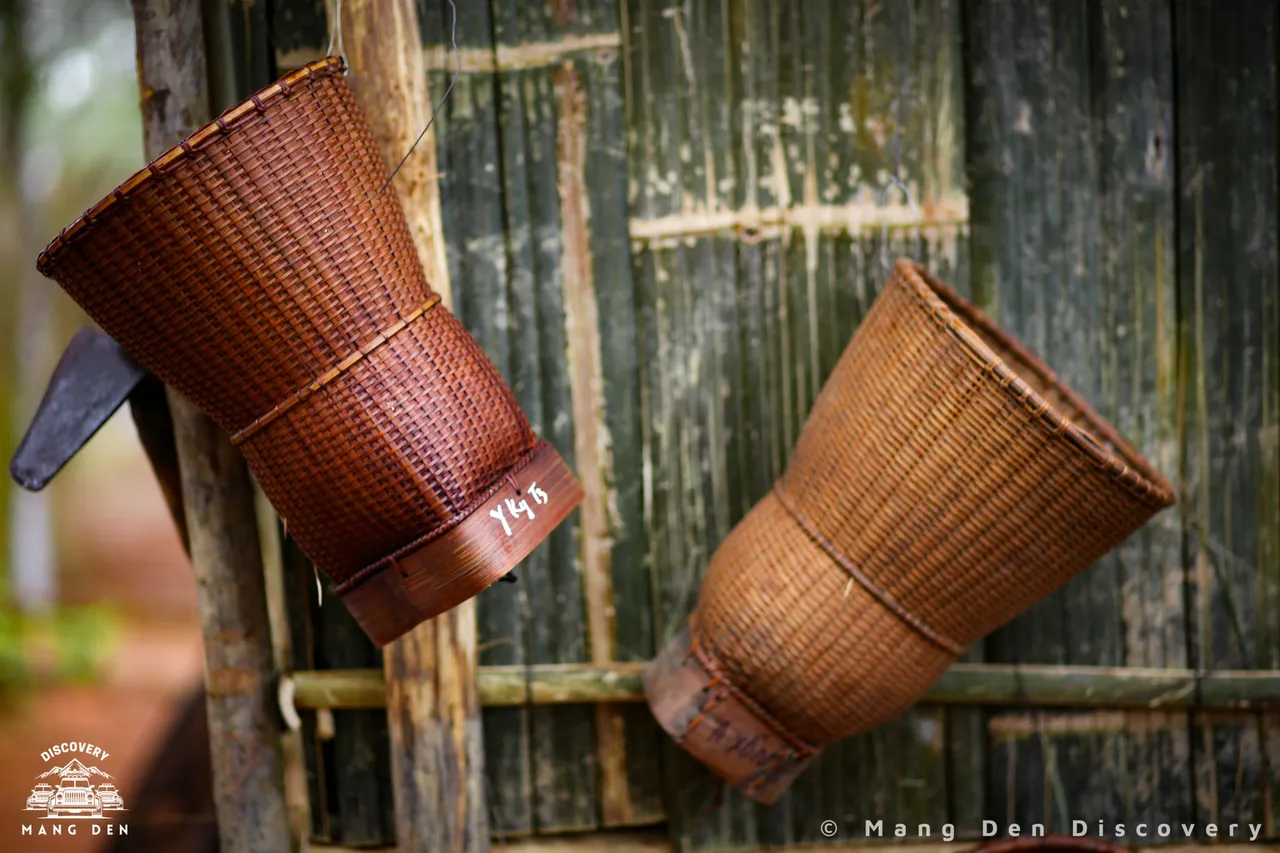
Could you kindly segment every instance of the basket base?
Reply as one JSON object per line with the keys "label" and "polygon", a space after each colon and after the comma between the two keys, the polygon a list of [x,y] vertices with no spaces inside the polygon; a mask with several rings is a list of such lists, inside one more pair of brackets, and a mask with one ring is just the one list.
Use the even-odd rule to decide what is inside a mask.
{"label": "basket base", "polygon": [[772,804],[810,763],[818,752],[803,752],[772,725],[761,719],[742,701],[725,689],[724,681],[709,674],[693,653],[690,629],[687,625],[661,652],[646,671],[644,682],[647,701],[658,722],[682,747],[719,776],[749,797],[766,805]]}
{"label": "basket base", "polygon": [[418,550],[392,562],[345,593],[342,600],[370,639],[381,647],[427,619],[446,612],[483,591],[517,566],[581,501],[584,493],[570,470],[552,446],[540,440],[532,457],[522,468],[505,477],[497,492],[450,530]]}

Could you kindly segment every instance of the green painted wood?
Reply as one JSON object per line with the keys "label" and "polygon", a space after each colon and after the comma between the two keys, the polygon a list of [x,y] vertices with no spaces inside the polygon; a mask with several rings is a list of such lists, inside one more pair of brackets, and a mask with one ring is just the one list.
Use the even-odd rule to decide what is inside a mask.
{"label": "green painted wood", "polygon": [[275,50],[275,58],[280,71],[286,67],[302,65],[294,57],[301,55],[318,58],[329,43],[330,33],[325,11],[326,0],[274,0],[270,5],[271,23],[270,41]]}
{"label": "green painted wood", "polygon": [[[390,785],[390,759],[386,713],[376,710],[340,710],[333,713],[333,736],[328,753],[334,827],[337,840],[350,846],[377,846],[394,842],[393,800]],[[328,584],[319,608],[318,654],[321,666],[335,669],[382,668],[382,653],[375,648]],[[308,564],[302,570],[315,576]],[[313,582],[308,593],[315,597]]]}
{"label": "green painted wood", "polygon": [[[561,314],[556,277],[559,243],[554,234],[533,236],[538,229],[559,219],[554,205],[548,216],[544,174],[555,165],[547,165],[545,105],[541,111],[527,108],[519,75],[467,75],[477,85],[497,86],[500,153],[486,168],[499,169],[505,245],[495,244],[495,251],[505,252],[504,262],[508,278],[511,318],[508,336],[516,356],[510,361],[508,378],[521,405],[537,431],[552,441],[567,460],[572,458],[572,432],[567,437],[547,434],[547,403],[562,411],[559,388],[544,388],[544,327],[539,322],[539,294],[550,290],[551,303],[544,311],[549,317]],[[531,833],[534,829],[534,773],[530,738],[531,714],[527,709],[487,709],[483,715],[485,734],[485,767],[493,829],[500,833]],[[523,665],[529,663],[529,614],[544,605],[549,551],[554,549],[562,562],[566,557],[562,532],[556,541],[543,544],[516,572],[519,583],[498,585],[483,595],[478,607],[482,665]],[[494,24],[497,39],[504,43],[520,39],[513,8],[499,7]],[[549,102],[550,92],[543,80],[541,96]],[[441,137],[440,150],[455,136]],[[543,208],[537,218],[532,214],[535,203]]]}
{"label": "green painted wood", "polygon": [[[1180,424],[1182,428],[1185,558],[1189,615],[1188,641],[1190,664],[1203,668],[1273,666],[1280,655],[1277,624],[1280,614],[1280,552],[1278,548],[1280,461],[1276,452],[1280,390],[1280,297],[1277,293],[1276,7],[1266,3],[1221,4],[1180,1],[1174,4],[1177,66],[1178,277],[1180,304]],[[1192,736],[1196,794],[1206,813],[1222,820],[1266,820],[1270,835],[1280,833],[1276,793],[1280,770],[1265,717],[1227,719],[1199,714]]]}
{"label": "green painted wood", "polygon": [[[379,846],[394,842],[393,806],[385,712],[360,708],[340,708],[330,712],[331,722],[319,727],[314,713],[302,715],[302,734],[314,837],[353,846]],[[315,570],[290,537],[281,538],[291,646],[296,669],[323,672],[334,670],[382,671],[381,654],[370,642],[325,580],[322,594],[318,589]]]}
{"label": "green painted wood", "polygon": [[[974,3],[967,4],[967,96],[974,290],[1001,324],[1025,341],[1171,478],[1177,468],[1176,318],[1173,129],[1173,42],[1169,9],[1160,3]],[[1048,600],[986,639],[986,660],[1081,664],[1186,665],[1177,515],[1170,511]],[[989,765],[991,808],[1062,829],[1074,813],[1106,807],[1128,819],[1178,820],[1193,813],[1184,719],[1160,717],[1160,724],[1136,725],[1141,733],[1115,732],[1087,746],[1074,735],[1049,732],[1039,738],[993,742]],[[1050,731],[1058,716],[1043,717]]]}

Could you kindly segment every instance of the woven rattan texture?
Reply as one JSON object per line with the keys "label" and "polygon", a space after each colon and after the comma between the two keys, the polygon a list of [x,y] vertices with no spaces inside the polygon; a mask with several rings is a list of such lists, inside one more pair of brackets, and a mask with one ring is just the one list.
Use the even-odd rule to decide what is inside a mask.
{"label": "woven rattan texture", "polygon": [[535,436],[506,385],[477,344],[442,306],[422,307],[433,301],[395,191],[386,184],[387,166],[337,62],[324,59],[235,108],[133,178],[51,244],[39,265],[143,365],[188,397],[234,435],[346,361],[350,367],[242,441],[242,449],[259,481],[305,552],[339,583],[407,545],[439,534],[466,515],[506,469],[526,458]]}
{"label": "woven rattan texture", "polygon": [[[955,644],[968,644],[1037,602],[1122,541],[1173,498],[1173,491],[1080,400],[1043,366],[950,290],[910,263],[901,262],[827,382],[803,430],[779,489],[812,530],[806,531],[774,493],[740,523],[713,556],[694,619],[695,634],[730,678],[802,738],[823,743],[870,727],[895,715],[925,691],[954,657],[954,652],[909,624],[912,619]],[[864,578],[858,581],[829,554],[841,554]],[[911,615],[906,621],[885,599]]]}

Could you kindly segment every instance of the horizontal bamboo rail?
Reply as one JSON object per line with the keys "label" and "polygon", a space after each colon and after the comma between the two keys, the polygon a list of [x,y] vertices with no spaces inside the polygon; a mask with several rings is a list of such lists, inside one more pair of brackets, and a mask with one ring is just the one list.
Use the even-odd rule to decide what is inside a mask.
{"label": "horizontal bamboo rail", "polygon": [[[1172,708],[1232,709],[1280,708],[1280,670],[1196,672],[1182,669],[1116,668],[1080,666],[955,664],[922,700],[930,703],[1167,709]],[[643,699],[643,663],[616,663],[608,665],[576,664],[541,665],[528,667],[494,666],[479,668],[478,689],[482,705],[492,707],[638,701]],[[385,708],[386,686],[380,670],[297,671],[292,675],[294,704],[298,708]]]}

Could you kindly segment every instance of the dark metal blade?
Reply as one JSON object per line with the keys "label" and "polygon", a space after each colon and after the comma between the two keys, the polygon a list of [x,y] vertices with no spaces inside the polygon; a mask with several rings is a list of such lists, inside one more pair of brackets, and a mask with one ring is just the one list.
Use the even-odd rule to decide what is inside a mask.
{"label": "dark metal blade", "polygon": [[43,488],[65,464],[112,415],[147,373],[132,359],[116,341],[99,331],[84,327],[79,331],[67,346],[53,373],[43,398],[27,431],[14,454],[9,469],[14,481],[24,488],[34,491]]}

